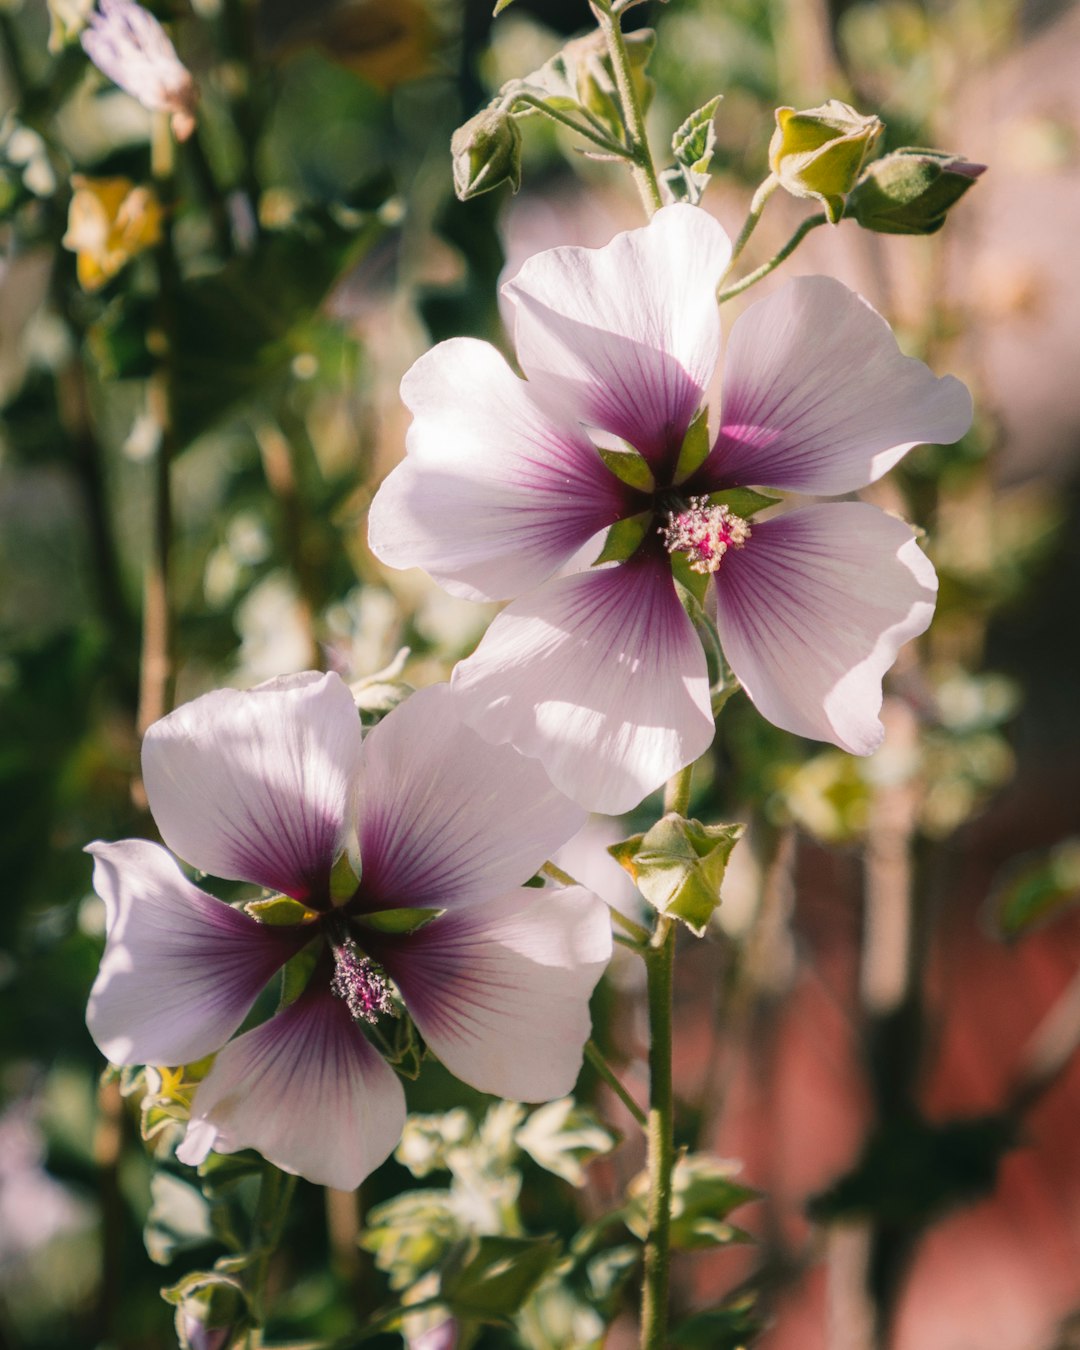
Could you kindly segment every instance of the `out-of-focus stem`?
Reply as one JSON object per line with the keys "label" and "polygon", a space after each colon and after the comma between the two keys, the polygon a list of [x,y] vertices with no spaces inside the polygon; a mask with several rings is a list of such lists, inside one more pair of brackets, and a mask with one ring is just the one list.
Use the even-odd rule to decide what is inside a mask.
{"label": "out-of-focus stem", "polygon": [[646,1114],[631,1096],[605,1058],[601,1050],[594,1040],[590,1039],[585,1045],[585,1059],[616,1094],[633,1117],[643,1129],[648,1127],[648,1119]]}
{"label": "out-of-focus stem", "polygon": [[666,1350],[668,1311],[670,1280],[670,1233],[674,1147],[673,1139],[674,1107],[672,1072],[672,1012],[675,923],[661,915],[646,959],[650,1040],[649,1050],[650,1098],[647,1124],[649,1193],[648,1206],[648,1234],[645,1246],[640,1350]]}
{"label": "out-of-focus stem", "polygon": [[622,31],[620,15],[612,10],[609,0],[593,0],[593,9],[610,55],[629,137],[635,168],[634,174],[646,213],[650,216],[663,205],[663,200],[646,133],[643,110],[633,81],[631,64]]}

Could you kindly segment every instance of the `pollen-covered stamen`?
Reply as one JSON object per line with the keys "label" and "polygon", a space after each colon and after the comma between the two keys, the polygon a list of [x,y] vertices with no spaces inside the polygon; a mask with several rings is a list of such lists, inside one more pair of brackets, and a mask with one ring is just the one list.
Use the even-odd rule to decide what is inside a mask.
{"label": "pollen-covered stamen", "polygon": [[395,1013],[388,982],[376,963],[362,954],[354,941],[348,938],[340,942],[333,942],[334,972],[331,982],[331,991],[345,1001],[353,1018],[357,1021],[374,1025],[380,1016]]}
{"label": "pollen-covered stamen", "polygon": [[715,573],[729,548],[742,548],[751,535],[751,528],[747,521],[733,513],[727,506],[711,504],[706,496],[689,498],[686,510],[668,513],[668,524],[659,527],[669,554],[677,551],[687,553],[690,570],[704,574]]}

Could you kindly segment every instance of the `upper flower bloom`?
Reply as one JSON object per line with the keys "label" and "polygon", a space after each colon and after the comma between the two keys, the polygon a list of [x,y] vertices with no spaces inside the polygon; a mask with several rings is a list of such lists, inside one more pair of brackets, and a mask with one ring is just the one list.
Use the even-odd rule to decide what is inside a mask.
{"label": "upper flower bloom", "polygon": [[[401,1083],[362,1031],[395,1015],[395,989],[427,1043],[453,1073],[482,1091],[534,1102],[571,1091],[589,1032],[588,999],[611,953],[607,908],[587,891],[521,889],[546,858],[580,827],[585,814],[553,789],[540,766],[507,747],[491,747],[458,721],[445,685],[416,693],[364,738],[349,690],[337,676],[308,674],[242,692],[216,691],[182,707],[148,729],[143,751],[144,780],[153,814],[167,845],[201,871],[263,886],[301,903],[280,902],[274,922],[262,922],[191,884],[165,848],[140,840],[93,844],[94,884],[107,906],[108,941],[86,1016],[95,1042],[114,1063],[184,1064],[221,1050],[195,1095],[181,1160],[252,1147],[282,1169],[343,1190],[355,1187],[396,1146],[406,1114]],[[314,964],[303,992],[268,1020],[229,1041],[274,973],[306,947]],[[342,852],[359,848],[362,875],[343,886]],[[412,928],[416,908],[437,914],[422,927]]]}
{"label": "upper flower bloom", "polygon": [[186,140],[194,130],[198,92],[194,79],[180,60],[172,43],[155,17],[132,0],[99,0],[99,11],[92,12],[79,40],[88,56],[105,75],[149,110],[170,112],[173,131],[178,140]]}
{"label": "upper flower bloom", "polygon": [[[451,593],[481,600],[520,597],[497,617],[474,654],[455,669],[452,686],[465,720],[493,743],[508,742],[541,759],[557,786],[591,809],[620,813],[706,750],[713,734],[705,656],[673,585],[672,560],[710,579],[706,601],[731,666],[759,710],[778,726],[866,754],[880,742],[881,680],[903,642],[926,628],[933,612],[937,579],[906,525],[861,502],[818,505],[748,523],[723,502],[723,493],[752,484],[826,495],[844,493],[877,479],[917,442],[956,440],[971,423],[971,400],[963,384],[901,354],[887,324],[862,299],[831,278],[799,278],[748,309],[733,326],[726,356],[718,434],[694,455],[692,427],[720,359],[720,325],[714,292],[731,254],[720,224],[700,209],[675,204],[601,249],[559,248],[533,256],[504,290],[515,306],[517,355],[528,382],[518,379],[493,346],[465,338],[441,343],[417,362],[403,380],[402,396],[414,414],[406,458],[382,484],[370,513],[373,552],[393,566],[420,565]],[[621,521],[614,563],[560,574],[584,546]]]}

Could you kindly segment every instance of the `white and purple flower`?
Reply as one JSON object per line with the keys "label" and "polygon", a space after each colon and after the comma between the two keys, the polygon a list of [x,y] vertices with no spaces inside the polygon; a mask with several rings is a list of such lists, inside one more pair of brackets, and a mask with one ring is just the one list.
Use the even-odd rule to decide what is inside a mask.
{"label": "white and purple flower", "polygon": [[[818,504],[748,522],[722,498],[752,484],[818,495],[840,495],[874,481],[920,441],[955,441],[971,423],[971,399],[961,383],[901,354],[886,322],[858,296],[828,277],[798,278],[748,309],[735,323],[727,346],[718,431],[690,461],[684,448],[719,362],[721,329],[714,291],[731,255],[722,226],[702,210],[676,204],[598,250],[564,247],[537,254],[503,290],[513,305],[520,380],[492,345],[466,338],[442,342],[418,361],[403,380],[402,395],[413,414],[406,459],[384,481],[372,506],[369,537],[375,555],[394,567],[420,566],[453,595],[485,600],[517,598],[496,618],[474,654],[456,668],[451,684],[462,715],[483,737],[540,758],[556,785],[590,809],[621,813],[707,749],[713,734],[706,658],[673,583],[673,559],[710,579],[705,601],[729,663],[760,712],[785,729],[865,755],[880,742],[881,680],[903,643],[928,627],[937,581],[909,526],[864,503]],[[640,543],[622,560],[585,568],[600,552],[600,535],[620,522],[636,522]]]}
{"label": "white and purple flower", "polygon": [[105,75],[148,110],[169,112],[174,135],[180,141],[186,140],[194,132],[198,90],[193,77],[180,60],[172,43],[156,18],[133,0],[99,0],[99,9],[91,13],[79,40],[87,55]]}
{"label": "white and purple flower", "polygon": [[[194,886],[164,847],[140,840],[93,844],[95,887],[107,906],[108,941],[86,1015],[95,1042],[113,1063],[179,1065],[220,1051],[194,1096],[189,1127],[177,1155],[186,1163],[251,1146],[280,1168],[341,1189],[353,1189],[396,1146],[406,1114],[399,1078],[363,1033],[404,1005],[425,1040],[451,1072],[482,1091],[530,1102],[559,1097],[572,1090],[590,1030],[588,999],[611,953],[607,907],[581,887],[545,891],[521,886],[580,826],[585,814],[554,789],[539,765],[507,747],[492,747],[460,723],[446,685],[412,695],[362,740],[350,691],[337,675],[306,674],[243,691],[208,693],[150,727],[143,746],[143,772],[150,805],[166,845],[202,872],[267,888],[300,904],[279,903],[290,922],[264,922]],[[274,974],[304,949],[315,961],[304,991],[261,1024],[230,1040]],[[421,926],[396,932],[407,910],[436,912]],[[346,852],[360,859],[358,879],[340,860]]]}

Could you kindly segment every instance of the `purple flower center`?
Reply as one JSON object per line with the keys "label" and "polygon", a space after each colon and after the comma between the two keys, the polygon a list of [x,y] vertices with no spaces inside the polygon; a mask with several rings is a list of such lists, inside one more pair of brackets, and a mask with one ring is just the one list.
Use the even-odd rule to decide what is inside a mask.
{"label": "purple flower center", "polygon": [[688,556],[690,570],[704,574],[716,573],[729,548],[742,548],[751,535],[750,524],[723,505],[712,505],[706,496],[690,497],[685,510],[668,512],[668,523],[658,528],[669,554],[678,551]]}
{"label": "purple flower center", "polygon": [[389,984],[377,964],[362,954],[351,937],[332,944],[334,960],[334,972],[331,982],[331,991],[345,1001],[354,1020],[374,1025],[381,1015],[393,1014],[395,1010],[391,998]]}

